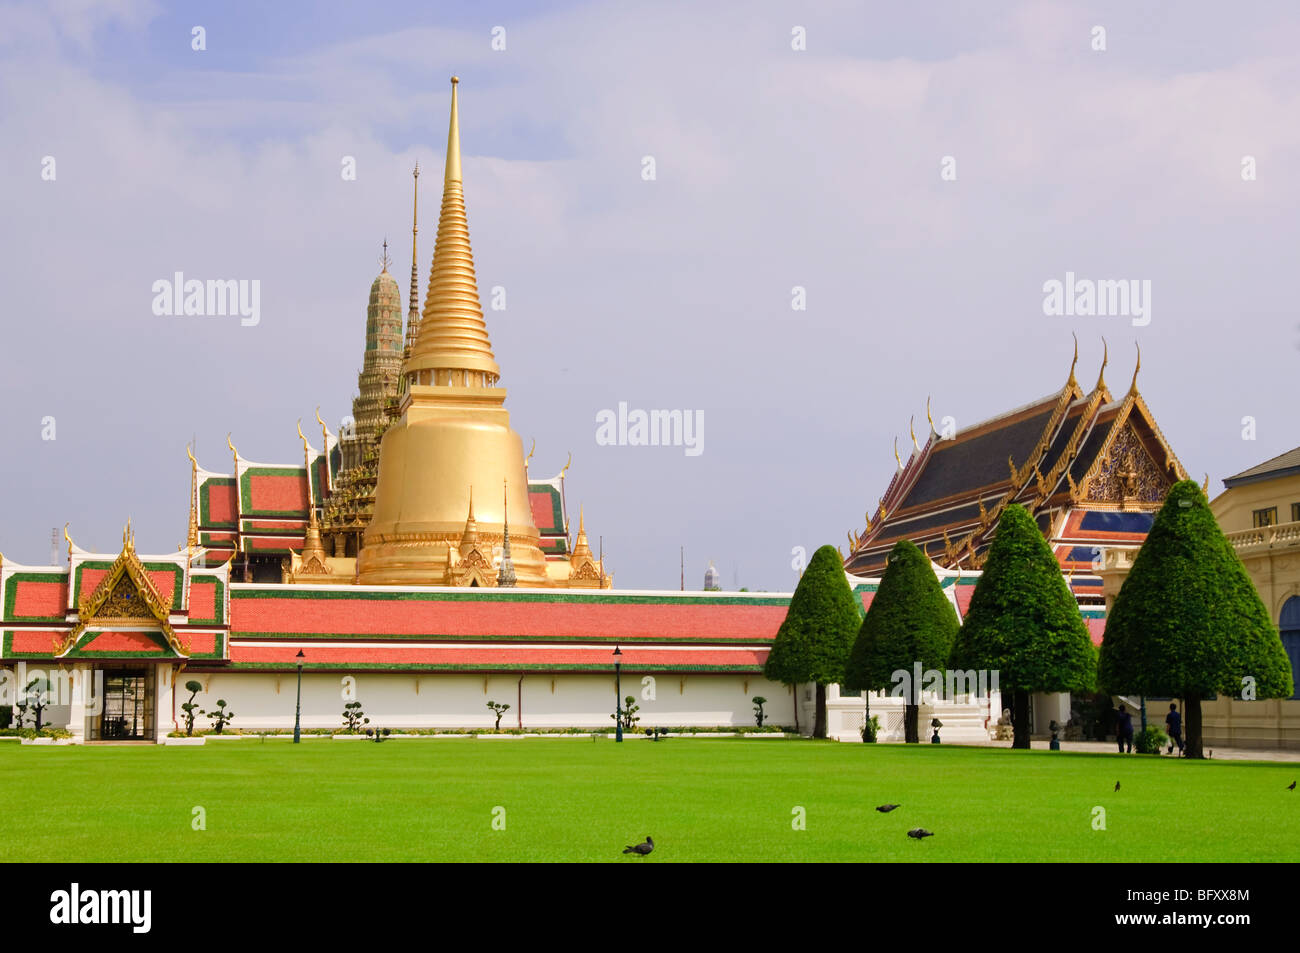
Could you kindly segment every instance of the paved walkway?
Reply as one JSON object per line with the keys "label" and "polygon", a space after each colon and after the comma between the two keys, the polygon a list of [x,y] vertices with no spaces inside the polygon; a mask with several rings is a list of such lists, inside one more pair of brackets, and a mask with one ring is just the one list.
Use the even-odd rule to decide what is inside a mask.
{"label": "paved walkway", "polygon": [[[1206,745],[1206,754],[1215,760],[1250,760],[1284,762],[1300,762],[1300,750],[1288,749],[1252,749]],[[1115,742],[1075,741],[1061,741],[1062,752],[1081,752],[1119,754]],[[1045,740],[1033,740],[1030,746],[1036,750],[1047,750],[1049,742]],[[1011,741],[989,741],[987,746],[1011,748]],[[1159,757],[1170,757],[1162,753]]]}

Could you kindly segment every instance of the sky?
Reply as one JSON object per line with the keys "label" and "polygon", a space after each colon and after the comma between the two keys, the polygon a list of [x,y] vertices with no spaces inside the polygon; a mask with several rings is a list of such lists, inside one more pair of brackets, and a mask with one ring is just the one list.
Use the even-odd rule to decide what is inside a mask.
{"label": "sky", "polygon": [[[433,250],[452,73],[458,75],[465,196],[482,300],[515,431],[531,446],[533,477],[556,474],[572,452],[566,499],[605,551],[618,588],[677,588],[683,546],[688,588],[699,588],[711,559],[724,587],[790,591],[796,554],[860,531],[895,471],[893,440],[906,456],[910,418],[924,441],[926,402],[960,429],[1060,389],[1078,336],[1081,384],[1095,382],[1106,337],[1111,391],[1126,390],[1141,345],[1140,389],[1185,469],[1218,493],[1223,478],[1300,444],[1291,397],[1300,349],[1293,281],[1300,216],[1300,15],[1291,3],[688,3],[153,3],[77,0],[57,5],[0,2],[0,553],[16,563],[48,564],[51,529],[66,524],[79,547],[115,553],[130,516],[141,552],[172,552],[186,534],[189,440],[207,470],[229,469],[228,432],[246,460],[295,463],[302,453],[295,426],[320,411],[334,429],[349,411],[363,354],[367,297],[386,237],[404,295],[410,270],[411,165],[422,162],[419,272],[425,282]],[[155,315],[152,284],[175,275],[260,282],[260,317]],[[597,441],[597,416],[619,407],[680,410],[704,418],[701,453],[679,446],[605,446]],[[1151,290],[1146,314],[1045,314],[1044,284],[1075,279],[1135,281]],[[505,288],[505,310],[490,310],[491,288]]]}

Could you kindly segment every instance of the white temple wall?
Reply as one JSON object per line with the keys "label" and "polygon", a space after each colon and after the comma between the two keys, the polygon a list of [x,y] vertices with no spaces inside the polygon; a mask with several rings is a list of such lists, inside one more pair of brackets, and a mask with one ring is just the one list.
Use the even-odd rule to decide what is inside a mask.
{"label": "white temple wall", "polygon": [[[612,727],[616,693],[613,674],[525,674],[521,687],[518,674],[513,675],[361,673],[305,673],[302,678],[302,728],[341,728],[345,703],[358,700],[371,728],[492,728],[496,716],[485,705],[490,700],[512,706],[501,719],[502,729],[519,727],[521,707],[523,728]],[[766,724],[793,725],[793,695],[790,688],[753,675],[654,675],[653,697],[641,674],[623,676],[622,695],[636,698],[640,726],[753,726],[753,696],[765,696]],[[195,702],[207,710],[221,697],[235,714],[231,729],[293,729],[297,673],[219,673],[181,676],[176,708],[190,696],[182,687],[192,677],[205,685]],[[172,731],[170,701],[159,713],[159,726]],[[207,728],[210,720],[200,715],[195,728]]]}

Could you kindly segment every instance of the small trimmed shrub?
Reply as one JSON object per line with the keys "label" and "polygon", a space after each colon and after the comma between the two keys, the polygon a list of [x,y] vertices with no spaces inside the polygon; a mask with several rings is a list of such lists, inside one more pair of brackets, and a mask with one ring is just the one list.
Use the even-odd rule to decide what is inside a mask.
{"label": "small trimmed shrub", "polygon": [[1164,731],[1155,725],[1150,725],[1145,729],[1137,732],[1134,739],[1134,750],[1140,754],[1159,754],[1168,743],[1168,739]]}
{"label": "small trimmed shrub", "polygon": [[862,731],[863,741],[866,743],[875,743],[880,729],[879,718],[877,715],[872,715],[866,722]]}
{"label": "small trimmed shrub", "polygon": [[752,700],[755,706],[754,710],[756,721],[756,727],[763,727],[765,716],[763,706],[767,703],[767,699],[762,696],[754,696]]}
{"label": "small trimmed shrub", "polygon": [[[634,731],[639,721],[639,717],[636,713],[640,706],[636,704],[634,696],[628,695],[625,699],[622,713],[623,715],[622,723],[624,731]],[[617,715],[610,716],[617,721]]]}
{"label": "small trimmed shrub", "polygon": [[42,727],[43,712],[49,705],[49,679],[38,676],[31,679],[26,688],[28,701],[24,708],[34,713],[35,721],[35,729],[38,733]]}
{"label": "small trimmed shrub", "polygon": [[360,701],[356,701],[345,704],[343,715],[344,722],[341,734],[356,734],[360,732],[363,725],[368,724],[370,719],[365,716]]}
{"label": "small trimmed shrub", "polygon": [[191,680],[186,683],[185,688],[192,693],[188,700],[180,706],[185,713],[185,735],[193,736],[195,715],[201,712],[198,704],[194,702],[194,698],[202,689],[201,683],[195,680]]}
{"label": "small trimmed shrub", "polygon": [[218,699],[217,704],[217,708],[212,711],[203,712],[213,720],[213,729],[216,734],[221,734],[225,725],[233,718],[234,712],[227,710],[227,702],[223,699]]}
{"label": "small trimmed shrub", "polygon": [[496,703],[495,701],[489,700],[485,705],[495,713],[495,722],[494,731],[500,731],[500,727],[501,719],[506,711],[512,707],[507,703]]}

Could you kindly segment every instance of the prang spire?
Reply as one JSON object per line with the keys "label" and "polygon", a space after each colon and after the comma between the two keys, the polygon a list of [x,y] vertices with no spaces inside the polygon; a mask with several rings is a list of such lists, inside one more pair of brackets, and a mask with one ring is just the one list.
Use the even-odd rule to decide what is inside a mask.
{"label": "prang spire", "polygon": [[501,372],[495,361],[479,298],[464,201],[458,124],[457,77],[452,77],[452,93],[443,195],[436,243],[422,315],[412,350],[403,370],[411,385],[495,387]]}

